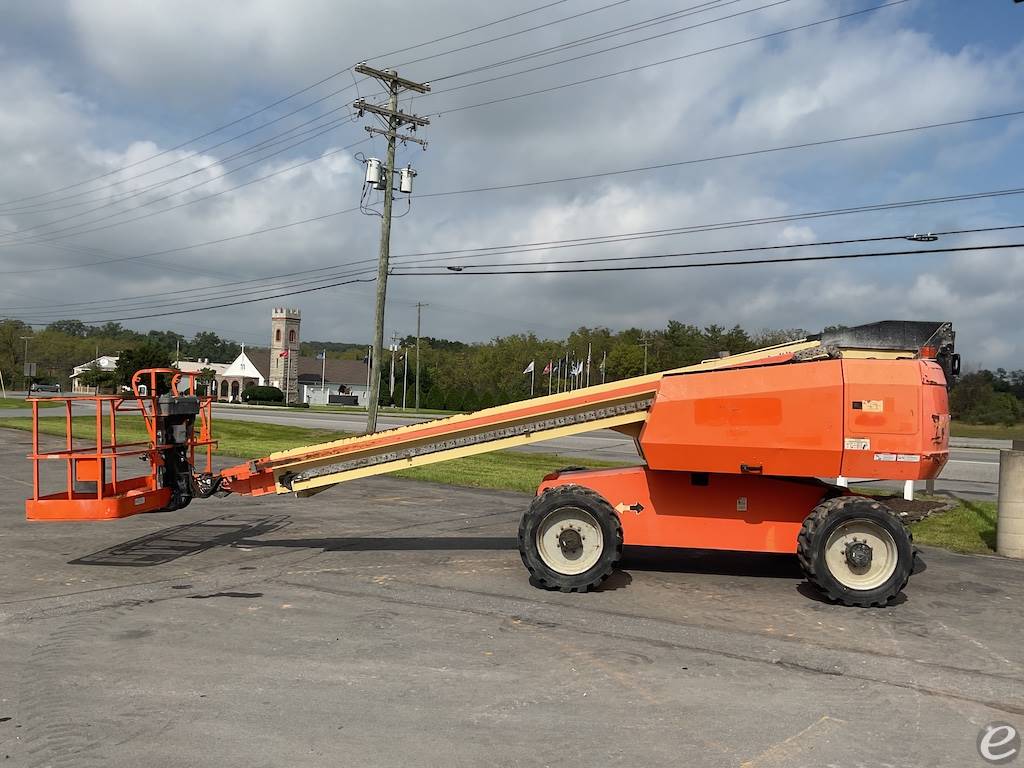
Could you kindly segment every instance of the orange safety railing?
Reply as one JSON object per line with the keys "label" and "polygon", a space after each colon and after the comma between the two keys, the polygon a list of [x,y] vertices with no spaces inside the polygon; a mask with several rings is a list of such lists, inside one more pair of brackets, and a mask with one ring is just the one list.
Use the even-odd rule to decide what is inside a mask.
{"label": "orange safety railing", "polygon": [[[196,448],[205,448],[204,467],[198,469],[208,474],[212,471],[212,452],[216,442],[212,436],[212,397],[197,395],[197,373],[181,373],[175,369],[145,369],[132,376],[132,396],[106,395],[69,395],[45,400],[63,402],[65,430],[64,448],[42,451],[40,443],[40,398],[27,398],[32,407],[32,454],[33,495],[26,502],[26,515],[29,520],[91,520],[116,518],[164,508],[170,503],[171,490],[160,486],[160,470],[163,465],[162,451],[175,447],[159,432],[158,419],[161,415],[158,388],[161,375],[170,376],[170,392],[196,396],[199,401],[199,411],[193,431],[186,443],[189,462],[194,471]],[[87,445],[75,445],[73,409],[75,405],[94,404],[95,438]],[[141,414],[149,440],[118,442],[117,418],[118,414]],[[53,461],[64,462],[65,489],[44,495],[41,484],[41,465]],[[119,476],[118,460],[139,456],[149,463],[145,474],[128,477]],[[182,378],[187,378],[187,389],[181,390]],[[44,420],[61,418],[56,416],[43,416]]]}

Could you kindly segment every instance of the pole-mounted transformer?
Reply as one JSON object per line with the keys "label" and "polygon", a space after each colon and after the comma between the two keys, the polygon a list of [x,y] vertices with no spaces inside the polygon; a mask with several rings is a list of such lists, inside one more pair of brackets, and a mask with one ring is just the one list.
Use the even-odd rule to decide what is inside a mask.
{"label": "pole-mounted transformer", "polygon": [[368,184],[378,185],[382,176],[382,168],[381,161],[376,158],[368,158],[366,162],[366,168],[365,183]]}
{"label": "pole-mounted transformer", "polygon": [[412,191],[414,177],[417,175],[416,171],[412,169],[411,165],[408,165],[400,170],[400,184],[399,188],[402,193],[410,194]]}

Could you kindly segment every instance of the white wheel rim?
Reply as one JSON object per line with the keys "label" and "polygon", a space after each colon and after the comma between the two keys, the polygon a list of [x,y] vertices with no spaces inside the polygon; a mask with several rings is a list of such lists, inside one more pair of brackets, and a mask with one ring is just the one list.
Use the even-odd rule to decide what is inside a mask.
{"label": "white wheel rim", "polygon": [[[831,575],[844,587],[854,590],[872,590],[882,585],[895,573],[898,557],[897,545],[892,534],[881,525],[866,519],[855,519],[840,524],[828,537],[825,550],[825,561]],[[865,547],[870,549],[870,563],[857,565],[856,553],[865,554]]]}
{"label": "white wheel rim", "polygon": [[595,517],[585,510],[575,507],[562,507],[551,512],[541,522],[536,531],[536,542],[539,555],[546,566],[563,575],[576,575],[586,572],[596,565],[603,552],[603,533]]}

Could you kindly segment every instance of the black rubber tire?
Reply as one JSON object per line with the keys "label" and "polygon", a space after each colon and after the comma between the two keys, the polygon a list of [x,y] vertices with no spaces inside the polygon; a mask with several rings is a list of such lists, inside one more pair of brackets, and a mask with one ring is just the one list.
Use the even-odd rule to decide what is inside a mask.
{"label": "black rubber tire", "polygon": [[193,496],[183,496],[177,493],[172,492],[171,499],[167,506],[159,511],[176,511],[186,507],[191,503]]}
{"label": "black rubber tire", "polygon": [[[870,498],[861,496],[841,496],[821,501],[805,519],[798,537],[797,555],[807,580],[832,601],[855,607],[882,607],[899,594],[908,583],[914,564],[914,550],[910,533],[903,524],[888,507]],[[855,519],[865,519],[878,525],[890,533],[896,546],[897,560],[894,572],[882,585],[869,590],[853,589],[844,585],[833,576],[825,561],[825,548],[830,535],[838,525]]]}
{"label": "black rubber tire", "polygon": [[[529,572],[531,584],[540,588],[565,592],[585,592],[599,585],[612,574],[622,555],[623,537],[621,525],[617,514],[608,501],[591,489],[576,484],[566,484],[547,489],[536,497],[522,516],[518,533],[518,545],[522,560]],[[605,546],[596,564],[583,573],[571,575],[560,573],[549,567],[540,556],[537,545],[537,529],[549,514],[565,507],[575,507],[591,513],[601,529]]]}

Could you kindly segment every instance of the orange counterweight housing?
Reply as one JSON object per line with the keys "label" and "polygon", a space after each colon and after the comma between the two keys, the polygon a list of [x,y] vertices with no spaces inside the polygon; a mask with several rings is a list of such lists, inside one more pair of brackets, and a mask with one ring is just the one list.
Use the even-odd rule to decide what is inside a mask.
{"label": "orange counterweight housing", "polygon": [[802,477],[847,477],[902,480],[935,478],[948,458],[948,400],[942,368],[933,361],[921,359],[832,359],[806,362],[788,362],[664,376],[638,441],[650,469]]}

